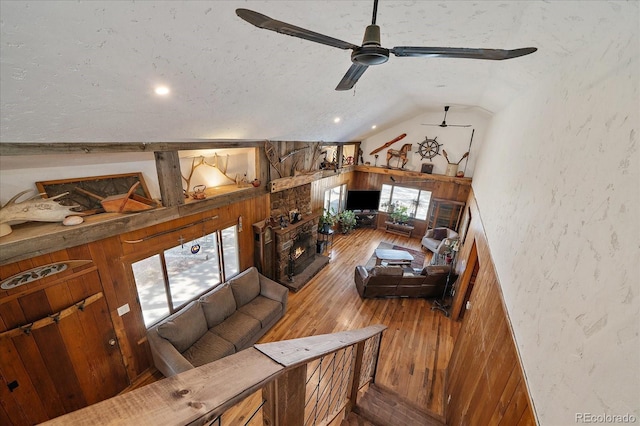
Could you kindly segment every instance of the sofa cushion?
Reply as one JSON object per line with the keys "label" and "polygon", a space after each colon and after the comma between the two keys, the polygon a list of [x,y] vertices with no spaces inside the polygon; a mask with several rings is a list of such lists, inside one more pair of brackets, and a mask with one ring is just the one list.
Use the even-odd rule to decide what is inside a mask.
{"label": "sofa cushion", "polygon": [[446,238],[447,238],[447,229],[445,228],[436,228],[433,230],[433,234],[432,238],[436,240],[442,240]]}
{"label": "sofa cushion", "polygon": [[208,329],[207,322],[202,309],[198,301],[194,301],[176,313],[171,316],[163,323],[157,327],[158,334],[169,341],[181,353],[186,350],[206,333]]}
{"label": "sofa cushion", "polygon": [[183,355],[194,367],[197,367],[235,353],[235,348],[233,344],[212,332],[206,332],[203,336],[184,352]]}
{"label": "sofa cushion", "polygon": [[251,343],[257,333],[261,330],[261,323],[256,319],[239,311],[238,310],[222,323],[209,330],[235,345],[237,351],[245,349],[249,343]]}
{"label": "sofa cushion", "polygon": [[401,267],[395,266],[374,266],[369,273],[372,276],[402,276],[404,271]]}
{"label": "sofa cushion", "polygon": [[236,302],[231,287],[227,284],[216,287],[214,290],[202,296],[200,300],[207,323],[209,329],[221,323],[236,311]]}
{"label": "sofa cushion", "polygon": [[445,274],[449,273],[450,269],[450,266],[446,265],[428,265],[424,267],[422,271],[422,275],[430,275]]}
{"label": "sofa cushion", "polygon": [[258,272],[255,267],[251,267],[230,280],[229,283],[232,289],[236,302],[237,308],[239,308],[251,301],[260,294],[260,285]]}
{"label": "sofa cushion", "polygon": [[240,308],[239,311],[260,321],[262,329],[263,328],[274,321],[273,320],[282,314],[282,303],[263,296],[259,296]]}

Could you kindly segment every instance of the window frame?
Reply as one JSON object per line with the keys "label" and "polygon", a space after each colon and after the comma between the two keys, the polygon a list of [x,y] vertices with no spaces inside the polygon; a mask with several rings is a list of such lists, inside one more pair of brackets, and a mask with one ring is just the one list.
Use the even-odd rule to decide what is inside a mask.
{"label": "window frame", "polygon": [[347,185],[348,184],[344,183],[325,189],[323,203],[323,207],[325,211],[330,211],[331,207],[331,195],[334,190],[338,187],[338,209],[335,210],[335,214],[342,212],[346,206],[347,189]]}
{"label": "window frame", "polygon": [[[382,184],[381,189],[380,187],[381,195],[378,210],[389,214],[389,207],[393,204],[400,203],[399,199],[394,201],[394,192],[396,188],[401,188],[418,192],[415,202],[412,200],[408,206],[409,210],[408,214],[412,220],[428,221],[429,209],[433,195],[432,191],[427,190],[404,185],[392,184]],[[428,201],[424,209],[424,218],[418,217],[418,210],[420,210],[420,201],[424,196],[428,196]],[[385,187],[389,187],[389,198],[383,198],[383,194],[386,192]],[[407,205],[406,203],[402,203],[403,205]]]}
{"label": "window frame", "polygon": [[[129,260],[128,263],[130,276],[136,288],[136,297],[139,304],[144,321],[144,310],[141,302],[140,295],[135,273],[133,267],[134,264],[150,258],[156,256],[160,259],[161,274],[163,280],[162,284],[165,296],[165,303],[169,313],[147,324],[145,322],[145,327],[149,329],[181,309],[190,303],[216,287],[226,282],[240,273],[240,242],[238,224],[233,222],[225,226],[214,229],[205,235],[215,235],[216,251],[220,281],[209,286],[204,290],[193,297],[174,307],[169,277],[165,255],[165,251],[179,246],[180,244],[168,247],[164,246],[152,251],[145,252],[142,256],[137,256]],[[222,232],[232,228],[235,235],[235,247],[237,271],[233,273],[228,273],[224,264],[225,257],[222,239]],[[193,239],[185,242],[190,242],[198,238]]]}

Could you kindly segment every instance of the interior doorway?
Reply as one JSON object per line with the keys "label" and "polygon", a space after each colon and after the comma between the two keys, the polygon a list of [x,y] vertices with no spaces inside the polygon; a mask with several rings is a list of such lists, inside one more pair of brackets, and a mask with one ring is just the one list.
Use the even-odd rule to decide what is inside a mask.
{"label": "interior doorway", "polygon": [[466,311],[467,305],[469,301],[480,269],[480,264],[478,260],[478,253],[476,243],[474,239],[467,261],[467,265],[465,270],[462,275],[458,280],[458,284],[451,311],[451,318],[455,320],[462,320]]}

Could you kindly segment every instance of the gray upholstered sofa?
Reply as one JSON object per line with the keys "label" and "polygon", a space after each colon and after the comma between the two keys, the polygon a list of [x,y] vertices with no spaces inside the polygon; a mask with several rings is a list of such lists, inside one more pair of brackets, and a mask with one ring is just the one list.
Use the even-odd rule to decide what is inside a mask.
{"label": "gray upholstered sofa", "polygon": [[[356,266],[354,279],[358,293],[363,298],[388,297],[413,297],[436,298],[443,295],[450,268],[449,266],[442,266],[428,265],[421,270],[398,266],[375,266],[369,270],[362,266]],[[453,282],[457,276],[452,275],[448,278]]]}
{"label": "gray upholstered sofa", "polygon": [[163,374],[168,377],[227,356],[251,346],[271,328],[285,314],[288,298],[288,289],[260,274],[255,267],[251,267],[228,281],[216,287],[148,330],[147,334],[155,366]]}

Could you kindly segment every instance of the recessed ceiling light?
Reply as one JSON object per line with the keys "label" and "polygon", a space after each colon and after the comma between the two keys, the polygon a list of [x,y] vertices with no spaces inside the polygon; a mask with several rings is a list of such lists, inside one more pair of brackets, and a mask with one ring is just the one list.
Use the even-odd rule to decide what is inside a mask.
{"label": "recessed ceiling light", "polygon": [[377,125],[373,125],[372,124],[371,129],[376,129],[377,127]]}
{"label": "recessed ceiling light", "polygon": [[158,95],[159,95],[163,96],[169,94],[170,91],[168,87],[164,86],[157,86],[154,91]]}
{"label": "recessed ceiling light", "polygon": [[336,117],[335,119],[334,117],[334,123],[338,123],[342,120],[341,119],[340,117]]}

